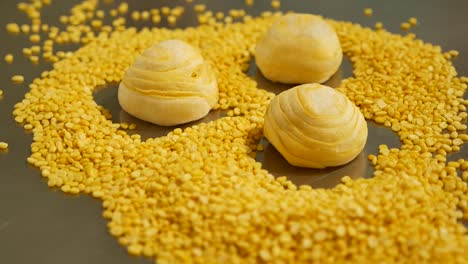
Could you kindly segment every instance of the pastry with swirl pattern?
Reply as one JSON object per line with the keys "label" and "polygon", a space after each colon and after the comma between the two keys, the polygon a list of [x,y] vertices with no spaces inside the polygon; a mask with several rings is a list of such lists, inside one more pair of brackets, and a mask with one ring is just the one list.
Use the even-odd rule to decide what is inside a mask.
{"label": "pastry with swirl pattern", "polygon": [[347,163],[354,159],[364,149],[368,133],[367,124],[361,112],[347,97],[330,87],[318,84],[304,84],[285,91],[274,98],[268,108],[265,116],[264,135],[290,164],[301,167],[320,168],[339,166]]}
{"label": "pastry with swirl pattern", "polygon": [[328,80],[338,69],[342,61],[342,49],[337,35],[333,27],[320,16],[308,14],[297,14],[291,13],[276,19],[266,34],[257,44],[255,51],[256,62],[260,70],[266,78],[272,81],[284,83],[300,84],[309,83],[322,83]]}
{"label": "pastry with swirl pattern", "polygon": [[163,126],[173,126],[197,120],[207,115],[218,100],[218,88],[215,74],[209,63],[204,60],[199,51],[187,43],[179,40],[165,40],[144,51],[127,70],[119,87],[118,98],[121,107],[130,114],[140,119]]}

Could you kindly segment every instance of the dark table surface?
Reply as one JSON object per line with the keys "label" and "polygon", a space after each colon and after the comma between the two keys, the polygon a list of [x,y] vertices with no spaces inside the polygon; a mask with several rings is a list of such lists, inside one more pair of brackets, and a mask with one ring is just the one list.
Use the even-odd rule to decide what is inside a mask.
{"label": "dark table surface", "polygon": [[[43,63],[33,67],[21,54],[21,49],[30,45],[25,36],[11,36],[7,34],[4,25],[10,22],[24,23],[29,22],[24,14],[20,14],[15,7],[18,1],[12,0],[0,0],[0,20],[1,58],[8,53],[15,54],[15,63],[10,65],[0,61],[0,88],[5,92],[0,102],[0,140],[10,143],[9,151],[0,152],[0,263],[34,263],[39,264],[72,263],[150,263],[150,260],[128,256],[126,252],[107,231],[106,222],[101,216],[101,203],[85,195],[77,196],[68,196],[56,190],[50,190],[37,169],[28,165],[26,159],[30,154],[32,135],[14,122],[12,113],[14,104],[22,100],[29,83],[43,71],[49,69],[52,65]],[[460,56],[453,61],[460,75],[468,75],[468,42],[466,13],[468,9],[468,1],[464,0],[417,0],[372,1],[368,0],[290,0],[282,2],[282,10],[320,14],[330,18],[355,22],[371,27],[378,21],[382,22],[387,30],[401,34],[400,23],[413,16],[417,18],[419,24],[411,30],[420,38],[425,41],[440,45],[445,50],[454,49],[460,51]],[[307,183],[315,187],[332,187],[337,183],[342,175],[347,174],[356,177],[369,177],[372,171],[367,161],[367,154],[376,153],[378,144],[386,143],[390,146],[399,146],[398,138],[388,130],[369,123],[369,139],[365,149],[358,158],[347,166],[323,171],[304,170],[289,166],[273,148],[268,146],[258,159],[264,162],[264,167],[274,174],[294,176],[292,180],[298,184]],[[270,8],[270,1],[257,0],[255,6],[246,8],[244,0],[234,1],[195,1],[195,3],[204,3],[213,11],[226,11],[232,8],[243,8],[249,13],[255,15]],[[139,122],[121,111],[116,99],[116,89],[108,88],[96,93],[95,98],[97,102],[112,111],[114,121],[126,121]],[[67,14],[69,9],[79,1],[57,1],[43,10],[42,16],[45,23],[58,24],[58,15]],[[135,0],[130,2],[130,7],[141,10],[165,5],[172,6],[180,4],[187,5],[186,10],[192,9],[193,4],[187,4],[183,1],[165,1]],[[152,136],[167,132],[151,125],[140,122],[135,132]],[[187,11],[179,26],[193,25],[195,19],[192,12]],[[351,66],[345,62],[336,81],[351,75]],[[12,86],[10,78],[16,74],[24,74],[26,83]],[[269,85],[258,73],[255,67],[251,67],[251,74],[260,84]],[[459,153],[451,155],[449,159],[467,158],[468,151],[464,146]],[[365,17],[362,10],[367,7],[373,8],[374,12],[372,17]],[[269,87],[273,92],[276,87]]]}

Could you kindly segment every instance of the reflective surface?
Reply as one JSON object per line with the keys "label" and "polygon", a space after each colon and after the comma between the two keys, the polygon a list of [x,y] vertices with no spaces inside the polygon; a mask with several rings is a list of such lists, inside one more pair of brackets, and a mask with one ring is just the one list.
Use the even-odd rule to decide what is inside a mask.
{"label": "reflective surface", "polygon": [[[40,176],[38,170],[27,165],[26,160],[30,153],[31,134],[15,124],[12,114],[14,104],[21,100],[27,90],[27,85],[44,70],[51,69],[49,64],[31,65],[21,54],[21,48],[31,46],[25,36],[7,36],[3,25],[9,22],[27,23],[26,17],[15,10],[16,0],[1,0],[0,5],[0,35],[2,40],[1,57],[8,53],[15,54],[15,63],[10,66],[1,61],[0,87],[5,93],[0,102],[0,141],[7,141],[10,145],[9,151],[0,153],[0,263],[85,263],[89,264],[114,263],[151,263],[150,260],[128,256],[125,249],[118,245],[117,241],[108,234],[105,221],[101,216],[100,202],[83,195],[75,197],[65,195],[59,191],[50,190]],[[412,1],[316,0],[312,1],[296,0],[282,1],[283,10],[317,13],[332,18],[357,22],[371,27],[376,21],[382,21],[385,27],[393,32],[400,32],[399,24],[412,16],[417,17],[420,24],[413,29],[417,36],[426,41],[439,44],[445,49],[458,49],[461,55],[454,61],[460,75],[468,75],[468,37],[464,33],[466,29],[466,10],[468,10],[468,1],[463,0],[453,1]],[[369,139],[363,152],[353,161],[345,166],[323,170],[300,169],[290,166],[273,147],[263,140],[266,150],[257,157],[270,172],[277,176],[289,176],[295,183],[327,188],[335,185],[344,174],[354,177],[369,177],[372,173],[366,155],[377,152],[378,145],[384,143],[392,147],[400,146],[397,137],[388,129],[369,123]],[[137,123],[137,129],[130,133],[140,133],[144,138],[161,136],[166,134],[172,129],[160,127],[135,119],[120,109],[116,97],[116,86],[110,86],[96,93],[95,98],[97,102],[111,111],[115,122]],[[57,24],[58,16],[67,12],[73,4],[80,1],[57,1],[43,10],[44,23]],[[249,73],[258,83],[259,87],[277,93],[289,87],[272,83],[262,77],[252,63]],[[231,8],[244,8],[244,0],[232,1],[198,1],[206,4],[214,11],[225,11]],[[183,1],[152,1],[135,0],[130,2],[130,6],[140,10],[165,5],[187,4]],[[340,72],[327,83],[331,86],[337,86],[342,79],[351,75],[351,65],[344,63]],[[245,8],[248,13],[256,14],[269,8],[270,1],[257,0],[254,7]],[[13,74],[25,74],[25,84],[16,86],[12,85],[10,79]],[[187,5],[186,17],[180,21],[182,26],[192,25],[195,20]],[[464,146],[460,152],[452,155],[452,159],[468,157],[468,150]],[[375,15],[370,18],[364,17],[362,10],[366,7],[372,7]],[[203,122],[217,119],[224,114],[220,112],[210,114]],[[137,26],[145,26],[142,22]]]}

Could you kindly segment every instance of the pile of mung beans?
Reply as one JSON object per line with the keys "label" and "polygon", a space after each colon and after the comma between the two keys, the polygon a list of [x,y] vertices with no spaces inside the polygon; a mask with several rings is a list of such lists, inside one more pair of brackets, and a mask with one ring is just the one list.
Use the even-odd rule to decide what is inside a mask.
{"label": "pile of mung beans", "polygon": [[[309,186],[296,186],[285,177],[273,177],[255,158],[262,135],[264,111],[275,94],[267,92],[246,74],[256,43],[279,12],[265,12],[259,17],[248,16],[244,10],[232,10],[226,14],[207,10],[206,6],[193,3],[193,11],[183,7],[165,7],[142,11],[130,11],[129,4],[104,1],[111,11],[102,11],[97,0],[87,0],[73,7],[71,15],[59,17],[64,27],[42,24],[41,8],[52,1],[36,0],[21,4],[17,7],[31,18],[31,25],[7,24],[7,30],[14,34],[29,34],[33,46],[22,51],[34,63],[41,59],[54,63],[52,70],[46,71],[29,85],[30,90],[14,109],[15,120],[34,133],[29,163],[38,167],[50,186],[72,194],[86,193],[102,200],[109,231],[132,254],[157,259],[158,263],[421,263],[467,263],[468,234],[461,221],[468,219],[468,160],[447,162],[447,154],[458,151],[468,138],[466,122],[468,101],[463,99],[468,77],[459,77],[450,60],[457,55],[456,51],[443,52],[440,47],[423,42],[410,33],[404,36],[390,33],[383,29],[374,30],[348,22],[328,20],[337,31],[344,53],[353,63],[353,77],[343,80],[338,89],[359,107],[365,117],[393,130],[401,139],[402,147],[398,149],[380,145],[378,155],[369,155],[369,162],[375,167],[372,179],[354,179],[344,176],[341,184],[332,189],[316,189]],[[138,134],[130,135],[117,123],[113,123],[105,109],[94,101],[93,94],[96,88],[119,82],[126,70],[143,50],[164,39],[181,39],[199,48],[204,58],[213,64],[219,82],[220,98],[215,110],[226,111],[226,117],[184,129],[176,128],[166,136],[144,140]],[[188,12],[196,12],[200,25],[183,29],[151,26],[140,30],[126,25],[126,13],[135,21],[145,20],[156,25],[162,20],[171,25]],[[56,51],[54,46],[73,43],[82,47],[73,52]],[[111,17],[110,25],[103,22],[104,17]],[[280,7],[279,1],[273,1],[275,9]]]}

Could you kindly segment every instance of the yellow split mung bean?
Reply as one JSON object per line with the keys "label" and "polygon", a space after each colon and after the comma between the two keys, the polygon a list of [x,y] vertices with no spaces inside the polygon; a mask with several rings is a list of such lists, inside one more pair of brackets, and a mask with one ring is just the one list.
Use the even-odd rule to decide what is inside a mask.
{"label": "yellow split mung bean", "polygon": [[13,63],[14,61],[14,56],[11,54],[7,54],[4,59],[6,63],[7,62],[9,64]]}
{"label": "yellow split mung bean", "polygon": [[8,143],[4,142],[0,142],[0,150],[4,150],[8,149]]}
{"label": "yellow split mung bean", "polygon": [[24,76],[20,75],[14,75],[13,77],[12,75],[12,79],[11,77],[13,83],[16,84],[22,84],[24,81]]}
{"label": "yellow split mung bean", "polygon": [[373,9],[371,8],[365,8],[363,12],[365,16],[370,17],[373,15]]}
{"label": "yellow split mung bean", "polygon": [[[368,119],[383,123],[397,133],[404,145],[399,149],[380,145],[379,154],[368,157],[374,168],[374,178],[353,180],[345,176],[340,185],[328,190],[295,185],[285,177],[274,178],[253,158],[261,148],[264,111],[274,95],[267,92],[246,74],[255,44],[266,31],[276,15],[271,13],[239,23],[229,19],[225,25],[212,20],[213,15],[203,14],[208,24],[195,28],[170,30],[163,28],[137,30],[123,26],[121,30],[105,29],[114,34],[100,34],[74,53],[62,53],[52,69],[32,82],[24,100],[14,107],[15,120],[32,129],[34,134],[29,163],[39,167],[49,186],[71,193],[86,193],[102,200],[110,232],[131,254],[157,258],[159,263],[211,262],[222,261],[233,263],[307,263],[374,262],[378,263],[467,262],[465,251],[468,245],[466,229],[459,221],[468,218],[467,189],[468,162],[462,160],[446,164],[446,155],[467,140],[465,123],[467,101],[462,98],[468,79],[458,77],[450,59],[454,53],[444,53],[441,48],[416,39],[414,35],[401,36],[382,30],[375,31],[352,23],[329,20],[337,32],[344,52],[353,64],[354,77],[343,80],[338,89],[357,105]],[[205,58],[212,63],[219,81],[220,99],[215,108],[228,110],[229,116],[211,122],[173,131],[166,136],[144,140],[138,135],[129,135],[110,120],[104,109],[93,101],[93,92],[96,87],[120,81],[124,72],[138,54],[156,42],[173,38],[184,40],[199,48]],[[78,12],[65,20],[77,24],[86,23]],[[195,9],[200,15],[207,10],[205,5],[195,5]],[[86,5],[95,9],[92,0]]]}

